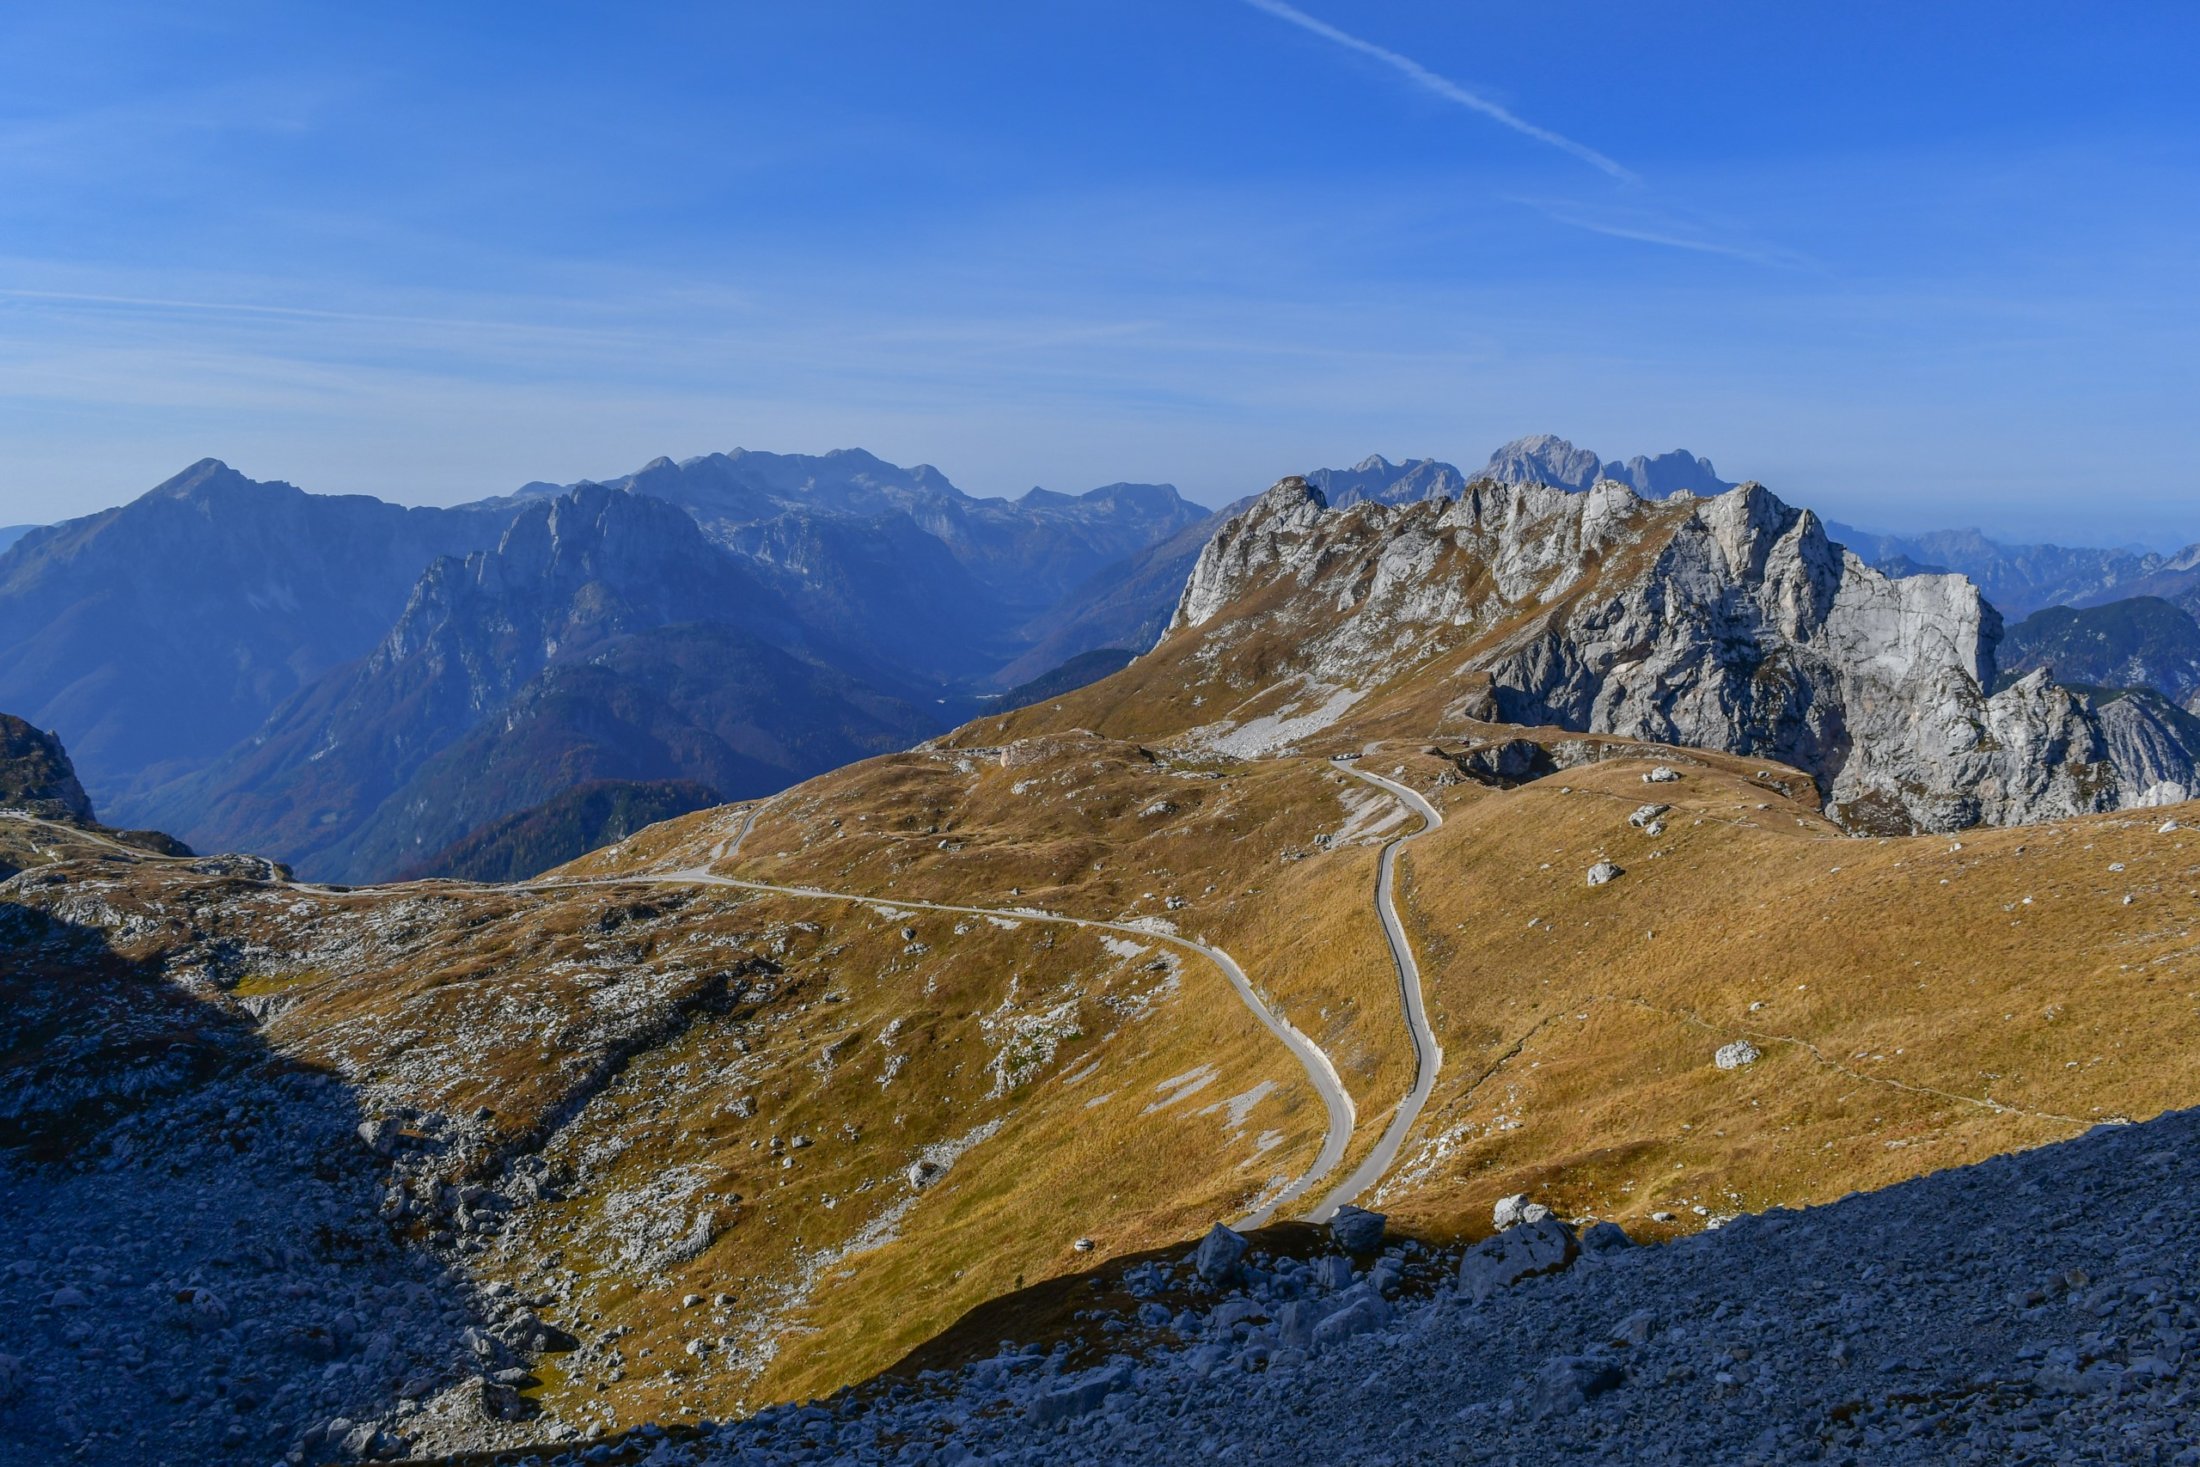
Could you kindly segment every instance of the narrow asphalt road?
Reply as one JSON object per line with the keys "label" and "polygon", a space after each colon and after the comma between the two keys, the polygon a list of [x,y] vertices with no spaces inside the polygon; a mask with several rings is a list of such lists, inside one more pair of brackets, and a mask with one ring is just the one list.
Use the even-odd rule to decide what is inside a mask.
{"label": "narrow asphalt road", "polygon": [[[1163,943],[1202,956],[1221,972],[1256,1019],[1294,1055],[1324,1104],[1327,1118],[1324,1138],[1312,1166],[1236,1225],[1257,1228],[1309,1193],[1340,1165],[1356,1126],[1356,1109],[1331,1060],[1320,1047],[1261,1000],[1237,961],[1219,947],[1129,923],[1071,917],[1030,908],[995,908],[949,904],[773,884],[722,875],[700,866],[658,875],[605,878],[607,882],[641,881],[713,885],[877,908],[921,910],[1074,926],[1120,933],[1151,942]],[[767,801],[748,810],[735,837],[713,853],[715,859],[731,859],[750,834]]]}
{"label": "narrow asphalt road", "polygon": [[1381,1180],[1389,1169],[1432,1092],[1444,1057],[1427,1018],[1419,969],[1397,913],[1392,889],[1397,855],[1404,846],[1442,825],[1442,815],[1423,796],[1403,784],[1349,765],[1344,771],[1387,791],[1423,819],[1421,830],[1388,841],[1381,852],[1376,890],[1376,904],[1397,973],[1402,1008],[1415,1052],[1416,1080],[1369,1155],[1329,1192],[1308,1218],[1322,1222]]}

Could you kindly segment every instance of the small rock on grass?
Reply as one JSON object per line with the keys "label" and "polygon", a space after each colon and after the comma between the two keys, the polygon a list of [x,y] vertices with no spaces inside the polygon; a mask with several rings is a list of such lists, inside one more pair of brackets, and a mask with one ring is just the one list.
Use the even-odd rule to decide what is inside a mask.
{"label": "small rock on grass", "polygon": [[1714,1055],[1715,1066],[1721,1070],[1734,1070],[1753,1064],[1760,1058],[1760,1053],[1754,1045],[1745,1039],[1733,1041],[1719,1048]]}
{"label": "small rock on grass", "polygon": [[1539,1222],[1553,1215],[1547,1206],[1530,1200],[1526,1193],[1509,1195],[1499,1200],[1493,1208],[1492,1218],[1493,1226],[1501,1232],[1522,1224]]}

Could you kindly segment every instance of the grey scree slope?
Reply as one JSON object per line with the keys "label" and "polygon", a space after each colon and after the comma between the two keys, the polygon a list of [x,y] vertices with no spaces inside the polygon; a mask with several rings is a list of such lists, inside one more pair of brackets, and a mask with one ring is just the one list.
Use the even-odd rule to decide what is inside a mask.
{"label": "grey scree slope", "polygon": [[1086,1368],[1016,1346],[952,1374],[856,1390],[675,1440],[655,1431],[541,1460],[676,1463],[1424,1463],[2200,1463],[2200,1222],[2191,1165],[2200,1154],[2200,1112],[2180,1112],[1797,1212],[1773,1211],[1664,1246],[1629,1247],[1604,1227],[1583,1232],[1578,1262],[1473,1300],[1456,1283],[1457,1259],[1408,1243],[1374,1260],[1262,1261],[1256,1253],[1228,1287],[1208,1286],[1184,1262],[1134,1267],[1125,1283],[1148,1300],[1110,1332],[1122,1353]]}

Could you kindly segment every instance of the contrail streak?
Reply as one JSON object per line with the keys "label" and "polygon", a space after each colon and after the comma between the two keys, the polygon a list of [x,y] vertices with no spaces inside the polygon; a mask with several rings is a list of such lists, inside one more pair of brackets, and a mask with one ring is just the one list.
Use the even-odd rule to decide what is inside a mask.
{"label": "contrail streak", "polygon": [[1640,182],[1637,175],[1611,158],[1579,142],[1525,120],[1499,104],[1481,96],[1432,71],[1408,57],[1334,27],[1281,0],[1243,0],[1248,5],[1331,42],[1385,64],[1425,90],[1454,103],[1484,115],[1517,132],[1565,152],[1619,180],[1631,183]]}

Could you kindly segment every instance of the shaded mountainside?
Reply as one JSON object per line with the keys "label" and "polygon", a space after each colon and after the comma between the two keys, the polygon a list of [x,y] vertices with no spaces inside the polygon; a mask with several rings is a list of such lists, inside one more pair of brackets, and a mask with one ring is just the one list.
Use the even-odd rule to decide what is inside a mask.
{"label": "shaded mountainside", "polygon": [[1121,648],[1105,648],[1082,653],[1037,678],[1011,689],[999,697],[999,706],[1005,709],[1014,709],[1063,695],[1097,681],[1118,671],[1135,659],[1136,654]]}
{"label": "shaded mountainside", "polygon": [[41,527],[34,525],[11,525],[9,526],[0,526],[0,552],[4,550],[30,532]]}
{"label": "shaded mountainside", "polygon": [[460,839],[402,874],[404,880],[438,877],[489,883],[524,880],[604,846],[615,844],[652,824],[724,803],[719,791],[691,781],[592,780],[569,787],[543,803],[491,823]]}
{"label": "shaded mountainside", "polygon": [[1085,654],[1105,649],[1126,649],[1138,653],[1152,646],[1165,630],[1183,586],[1204,547],[1215,531],[1252,501],[1245,499],[1183,527],[1171,536],[1127,558],[1102,567],[1041,616],[1024,625],[1023,632],[1033,645],[994,675],[995,683],[1034,679]]}
{"label": "shaded mountainside", "polygon": [[373,880],[428,855],[473,830],[585,780],[691,778],[731,792],[754,792],[929,733],[952,720],[941,710],[859,682],[820,657],[868,668],[867,654],[818,647],[795,610],[745,562],[709,543],[682,510],[646,496],[590,486],[524,507],[493,551],[433,564],[379,647],[360,663],[332,671],[277,713],[258,737],[209,771],[160,791],[149,804],[159,821],[207,845],[269,851],[329,879]]}
{"label": "shaded mountainside", "polygon": [[389,629],[426,564],[443,554],[463,554],[494,543],[507,516],[464,510],[410,509],[360,496],[316,496],[282,483],[258,483],[207,459],[125,506],[34,531],[0,554],[0,704],[66,734],[87,785],[100,805],[126,821],[146,821],[143,792],[166,775],[201,766],[252,734],[273,709],[337,664],[359,656]]}
{"label": "shaded mountainside", "polygon": [[973,701],[897,695],[723,624],[686,624],[632,633],[546,668],[491,714],[417,768],[328,859],[364,879],[383,878],[448,842],[580,783],[598,780],[693,780],[735,799],[765,794],[854,759],[911,746],[968,714]]}
{"label": "shaded mountainside", "polygon": [[[348,842],[417,859],[453,836],[440,825],[357,835],[428,759],[586,645],[675,625],[720,625],[791,655],[783,689],[741,678],[747,695],[817,710],[820,674],[836,674],[852,689],[849,709],[822,714],[815,738],[768,714],[752,721],[771,732],[686,761],[590,755],[534,741],[548,764],[518,773],[545,797],[562,769],[652,770],[646,777],[692,777],[745,792],[949,726],[966,708],[959,690],[1011,684],[1121,636],[1107,615],[1024,669],[1022,653],[1049,640],[1054,608],[1107,567],[1128,562],[1211,518],[1165,485],[1114,484],[1074,497],[1036,489],[1016,501],[971,498],[929,466],[904,469],[857,450],[789,457],[739,451],[676,463],[661,459],[612,485],[538,485],[455,509],[417,509],[254,482],[209,459],[119,509],[27,533],[0,553],[0,702],[70,737],[92,795],[129,820],[192,828],[206,844],[255,846],[364,876],[390,869],[330,855]],[[613,498],[660,509],[628,513],[592,590],[570,581],[565,561],[529,552],[547,505]],[[1196,542],[1132,613],[1156,636]],[[577,721],[632,722],[631,709],[578,709],[569,684],[562,704]],[[502,815],[518,807],[476,794],[451,806]]]}
{"label": "shaded mountainside", "polygon": [[2061,682],[2111,689],[2152,688],[2188,710],[2200,711],[2200,623],[2189,611],[2155,597],[2137,597],[2086,608],[2055,607],[2040,611],[2007,629],[2001,648],[2000,675],[2005,683],[2038,669],[2050,669]]}

